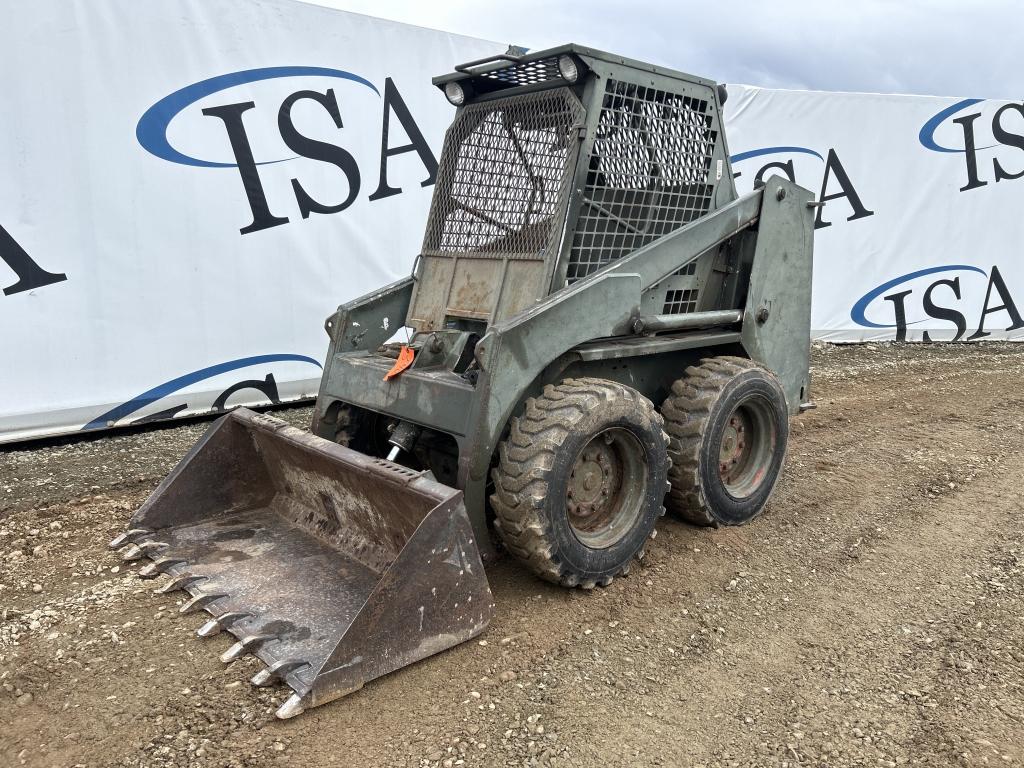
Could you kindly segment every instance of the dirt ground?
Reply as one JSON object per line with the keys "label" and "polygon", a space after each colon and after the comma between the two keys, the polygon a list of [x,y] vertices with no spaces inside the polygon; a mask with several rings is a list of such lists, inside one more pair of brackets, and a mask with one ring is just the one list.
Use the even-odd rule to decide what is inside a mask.
{"label": "dirt ground", "polygon": [[[1024,765],[1024,392],[1024,348],[993,345],[821,347],[813,353],[815,409],[794,419],[787,470],[767,513],[746,528],[710,530],[664,520],[642,567],[602,591],[566,591],[540,583],[504,558],[487,572],[497,601],[497,616],[482,638],[368,685],[362,691],[286,722],[272,717],[285,692],[252,689],[245,681],[256,665],[245,661],[224,668],[217,658],[230,640],[194,637],[202,618],[177,614],[178,596],[158,596],[104,545],[206,426],[195,424],[8,450],[0,458],[0,766],[142,765],[278,766],[891,766]],[[299,425],[308,421],[308,408],[279,413]]]}

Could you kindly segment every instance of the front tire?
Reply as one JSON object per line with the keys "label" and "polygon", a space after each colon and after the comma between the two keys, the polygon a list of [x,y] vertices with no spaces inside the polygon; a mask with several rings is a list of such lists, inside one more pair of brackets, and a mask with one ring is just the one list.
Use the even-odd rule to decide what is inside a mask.
{"label": "front tire", "polygon": [[653,536],[656,520],[665,513],[662,503],[667,486],[668,438],[653,404],[633,389],[611,381],[582,377],[547,386],[539,397],[528,399],[523,415],[512,419],[509,437],[499,446],[499,464],[493,471],[495,491],[491,498],[497,532],[507,548],[543,579],[566,586],[589,588],[610,583],[616,575],[626,575],[634,558],[641,558],[647,539]]}
{"label": "front tire", "polygon": [[661,407],[670,441],[670,454],[673,463],[669,473],[671,488],[665,505],[673,515],[695,524],[712,526],[745,524],[762,512],[780,476],[788,440],[788,410],[783,389],[774,374],[748,359],[722,356],[702,360],[700,364],[686,369],[686,376],[673,384],[671,393]]}

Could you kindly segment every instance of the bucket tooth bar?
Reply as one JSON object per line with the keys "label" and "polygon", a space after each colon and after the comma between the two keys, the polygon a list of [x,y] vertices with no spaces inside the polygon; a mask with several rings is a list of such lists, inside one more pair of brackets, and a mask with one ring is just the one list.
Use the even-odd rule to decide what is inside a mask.
{"label": "bucket tooth bar", "polygon": [[[170,594],[180,590],[186,592],[188,598],[179,608],[180,615],[204,611],[213,615],[195,633],[202,638],[210,637],[228,631],[238,639],[219,657],[223,663],[229,664],[249,653],[256,654],[265,644],[282,639],[279,634],[251,630],[261,624],[258,617],[246,610],[225,610],[219,613],[216,604],[219,600],[230,605],[230,596],[223,592],[202,590],[203,585],[208,588],[211,576],[195,572],[185,558],[172,556],[159,557],[153,547],[143,549],[144,555],[157,558],[138,571],[141,578],[148,578],[167,572],[171,579],[153,592],[157,594]],[[310,663],[300,659],[288,658],[276,659],[269,654],[260,654],[267,666],[252,676],[250,683],[259,688],[282,683],[288,684],[288,676],[295,672],[310,669]],[[294,701],[290,706],[287,701],[281,708],[290,717],[297,715],[305,708],[308,697],[304,691],[290,697],[304,702],[301,707]],[[262,622],[271,627],[275,622]]]}
{"label": "bucket tooth bar", "polygon": [[250,679],[255,687],[284,683],[294,692],[276,712],[285,719],[359,689],[366,682],[465,641],[485,630],[495,607],[460,492],[404,467],[365,455],[291,427],[271,417],[239,409],[218,420],[135,514],[129,531],[111,542],[151,561],[137,571],[141,578],[170,577],[155,593],[185,592],[181,614],[204,611],[212,617],[196,630],[201,638],[228,632],[236,641],[220,656],[226,664],[250,653],[267,665]]}

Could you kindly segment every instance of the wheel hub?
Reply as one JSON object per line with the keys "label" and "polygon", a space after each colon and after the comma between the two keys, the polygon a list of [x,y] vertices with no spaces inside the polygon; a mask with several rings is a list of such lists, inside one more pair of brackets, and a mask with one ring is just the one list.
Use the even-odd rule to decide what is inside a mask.
{"label": "wheel hub", "polygon": [[567,495],[570,514],[583,518],[602,512],[616,489],[621,471],[620,463],[609,443],[595,439],[588,445],[577,459],[570,476]]}
{"label": "wheel hub", "polygon": [[753,494],[764,480],[774,455],[777,437],[774,423],[766,402],[753,398],[737,405],[729,417],[722,431],[719,453],[719,474],[726,491],[735,498],[745,498]]}
{"label": "wheel hub", "polygon": [[596,436],[585,446],[576,459],[568,479],[566,494],[566,506],[569,523],[574,533],[584,544],[596,548],[609,546],[631,525],[640,507],[646,476],[646,457],[639,443],[631,433],[623,429],[610,429]]}
{"label": "wheel hub", "polygon": [[750,428],[748,419],[744,413],[737,409],[730,417],[724,431],[720,451],[720,469],[723,479],[735,471],[736,467],[742,467],[749,453],[747,437]]}

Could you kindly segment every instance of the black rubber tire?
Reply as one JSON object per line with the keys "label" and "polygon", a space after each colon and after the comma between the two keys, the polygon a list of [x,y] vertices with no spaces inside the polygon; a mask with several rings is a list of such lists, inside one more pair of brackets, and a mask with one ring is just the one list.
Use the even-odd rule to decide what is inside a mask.
{"label": "black rubber tire", "polygon": [[331,410],[332,419],[327,418],[321,419],[314,414],[311,426],[311,433],[329,439],[342,446],[349,447],[355,433],[355,426],[351,406],[339,403],[335,403]]}
{"label": "black rubber tire", "polygon": [[[642,558],[647,540],[654,537],[656,520],[664,514],[663,498],[667,490],[668,442],[662,419],[651,402],[636,391],[622,384],[595,378],[580,378],[546,386],[541,396],[528,399],[522,416],[512,418],[510,433],[499,447],[499,462],[492,472],[495,490],[490,499],[495,515],[495,527],[506,548],[544,580],[570,587],[590,588],[609,585],[615,576],[627,574],[634,559]],[[637,487],[636,516],[611,544],[597,549],[582,543],[571,523],[567,503],[568,482],[578,456],[598,435],[617,433],[643,451],[645,485]]]}
{"label": "black rubber tire", "polygon": [[[704,526],[739,525],[749,522],[763,511],[781,474],[788,440],[788,408],[781,385],[773,373],[746,358],[721,356],[702,360],[699,365],[687,367],[685,377],[676,381],[661,410],[670,439],[669,451],[672,463],[669,473],[671,488],[665,502],[669,512],[685,521]],[[754,404],[774,426],[774,439],[768,437],[772,452],[763,462],[764,474],[750,494],[739,499],[729,492],[720,474],[719,465],[723,435],[730,417],[741,404]]]}

